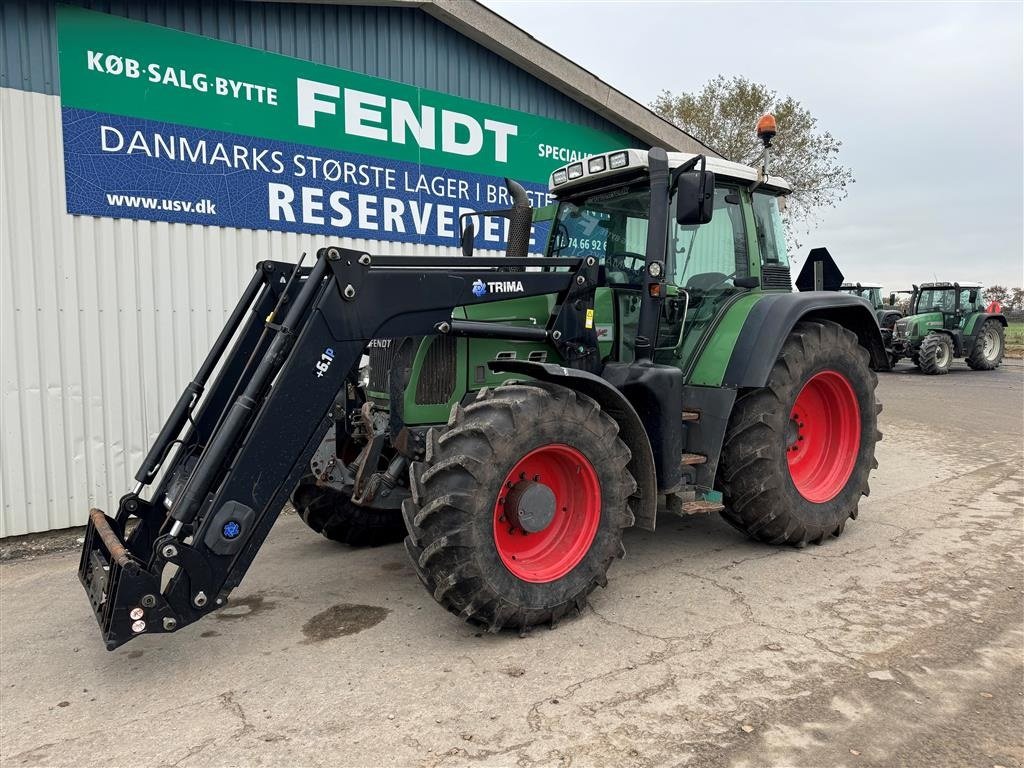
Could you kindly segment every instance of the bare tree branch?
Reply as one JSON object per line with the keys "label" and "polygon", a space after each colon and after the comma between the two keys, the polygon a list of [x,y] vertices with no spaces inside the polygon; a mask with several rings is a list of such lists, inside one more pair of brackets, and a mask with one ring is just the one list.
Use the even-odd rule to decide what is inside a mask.
{"label": "bare tree branch", "polygon": [[675,94],[665,90],[650,104],[653,110],[714,149],[728,159],[752,165],[763,149],[754,131],[758,117],[771,111],[777,119],[779,133],[773,142],[769,171],[786,179],[793,188],[786,214],[787,239],[794,250],[801,245],[797,233],[808,232],[817,219],[817,211],[824,207],[834,207],[847,196],[849,185],[855,183],[852,171],[837,161],[843,143],[827,131],[820,130],[816,119],[798,101],[745,78],[720,75],[707,83],[698,92]]}

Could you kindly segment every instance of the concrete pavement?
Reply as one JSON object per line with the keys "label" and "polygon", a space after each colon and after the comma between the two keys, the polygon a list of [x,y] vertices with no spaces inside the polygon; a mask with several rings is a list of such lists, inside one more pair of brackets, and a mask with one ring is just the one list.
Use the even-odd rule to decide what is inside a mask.
{"label": "concrete pavement", "polygon": [[802,550],[778,549],[747,541],[716,517],[660,519],[658,533],[628,532],[626,559],[612,566],[609,587],[593,595],[591,610],[551,631],[485,636],[441,610],[416,580],[400,546],[358,552],[319,539],[294,514],[283,517],[227,609],[171,636],[143,637],[112,653],[105,652],[75,573],[76,551],[0,564],[0,762],[4,766],[455,765],[693,766],[1021,766],[1024,762],[1022,456],[1023,371],[1018,365],[980,374],[959,367],[947,377],[924,377],[908,366],[881,376],[883,441],[869,499],[841,538]]}

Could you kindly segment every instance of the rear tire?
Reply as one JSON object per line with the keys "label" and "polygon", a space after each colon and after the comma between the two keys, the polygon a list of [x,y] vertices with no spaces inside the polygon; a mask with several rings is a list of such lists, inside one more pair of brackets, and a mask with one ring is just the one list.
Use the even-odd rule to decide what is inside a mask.
{"label": "rear tire", "polygon": [[922,341],[919,352],[919,366],[923,373],[931,375],[943,375],[949,372],[953,357],[952,343],[946,334],[931,332]]}
{"label": "rear tire", "polygon": [[992,370],[999,367],[1002,360],[1005,346],[1004,339],[1004,329],[1001,323],[995,319],[986,319],[978,333],[970,353],[965,360],[972,370]]}
{"label": "rear tire", "polygon": [[[429,431],[425,459],[410,468],[411,497],[402,508],[409,535],[405,545],[421,580],[437,602],[463,619],[495,631],[507,626],[522,630],[538,624],[553,624],[570,610],[582,610],[592,589],[607,584],[606,572],[614,558],[623,556],[622,530],[634,522],[627,500],[637,487],[626,467],[631,454],[619,437],[617,423],[590,398],[563,387],[532,382],[483,390],[467,408],[454,407],[447,427]],[[530,487],[550,503],[548,523],[527,532],[532,523],[513,524],[506,515],[515,503],[515,510],[524,510],[524,489]]]}
{"label": "rear tire", "polygon": [[358,506],[352,503],[349,495],[336,490],[317,486],[313,474],[304,476],[292,494],[291,502],[301,518],[311,529],[329,539],[355,547],[374,547],[401,541],[405,535],[405,528],[400,514],[395,510],[381,510]]}
{"label": "rear tire", "polygon": [[869,494],[868,475],[877,465],[874,446],[881,436],[877,429],[877,414],[882,410],[874,395],[878,377],[870,368],[870,355],[852,332],[835,323],[823,320],[799,322],[788,336],[764,387],[744,391],[737,399],[725,436],[718,477],[726,508],[722,515],[729,523],[750,536],[769,543],[802,546],[809,542],[820,543],[829,535],[841,535],[848,519],[857,517],[859,499]]}

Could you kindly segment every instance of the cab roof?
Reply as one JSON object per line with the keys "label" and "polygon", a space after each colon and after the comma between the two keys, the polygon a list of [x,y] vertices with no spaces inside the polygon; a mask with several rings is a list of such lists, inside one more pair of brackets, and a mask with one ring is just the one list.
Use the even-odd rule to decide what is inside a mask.
{"label": "cab roof", "polygon": [[881,284],[873,283],[851,283],[845,282],[841,285],[841,289],[879,289],[883,287]]}
{"label": "cab roof", "polygon": [[[619,175],[627,175],[638,170],[646,170],[649,166],[648,151],[639,149],[621,149],[599,154],[590,155],[556,169],[549,179],[549,191],[557,195],[574,190],[597,179],[612,179]],[[753,167],[712,156],[706,155],[706,168],[721,177],[740,182],[749,186],[758,181],[759,171]],[[779,176],[769,176],[759,188],[779,194],[786,194],[792,191],[789,183]],[[698,156],[690,153],[679,152],[668,152],[669,168],[675,168]],[[580,175],[556,184],[555,177],[562,171],[568,176],[571,168]],[[621,156],[624,152],[627,162],[611,169],[611,156]],[[590,171],[590,161],[603,157],[602,170]]]}
{"label": "cab roof", "polygon": [[[928,282],[919,284],[919,288],[924,289],[947,288],[954,288],[954,282]],[[960,288],[983,288],[982,284],[978,282],[972,282],[965,281],[957,283]]]}

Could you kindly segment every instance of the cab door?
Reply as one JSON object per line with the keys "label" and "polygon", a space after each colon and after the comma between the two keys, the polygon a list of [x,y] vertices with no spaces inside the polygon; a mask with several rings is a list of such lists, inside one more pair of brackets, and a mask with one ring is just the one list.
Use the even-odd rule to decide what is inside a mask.
{"label": "cab door", "polygon": [[747,224],[744,213],[744,198],[748,193],[730,184],[717,184],[714,195],[714,207],[711,222],[698,226],[680,226],[672,220],[668,239],[669,295],[664,303],[655,358],[657,362],[674,365],[688,371],[703,344],[717,325],[720,317],[747,290],[735,285],[735,279],[751,275],[751,255],[748,246]]}

